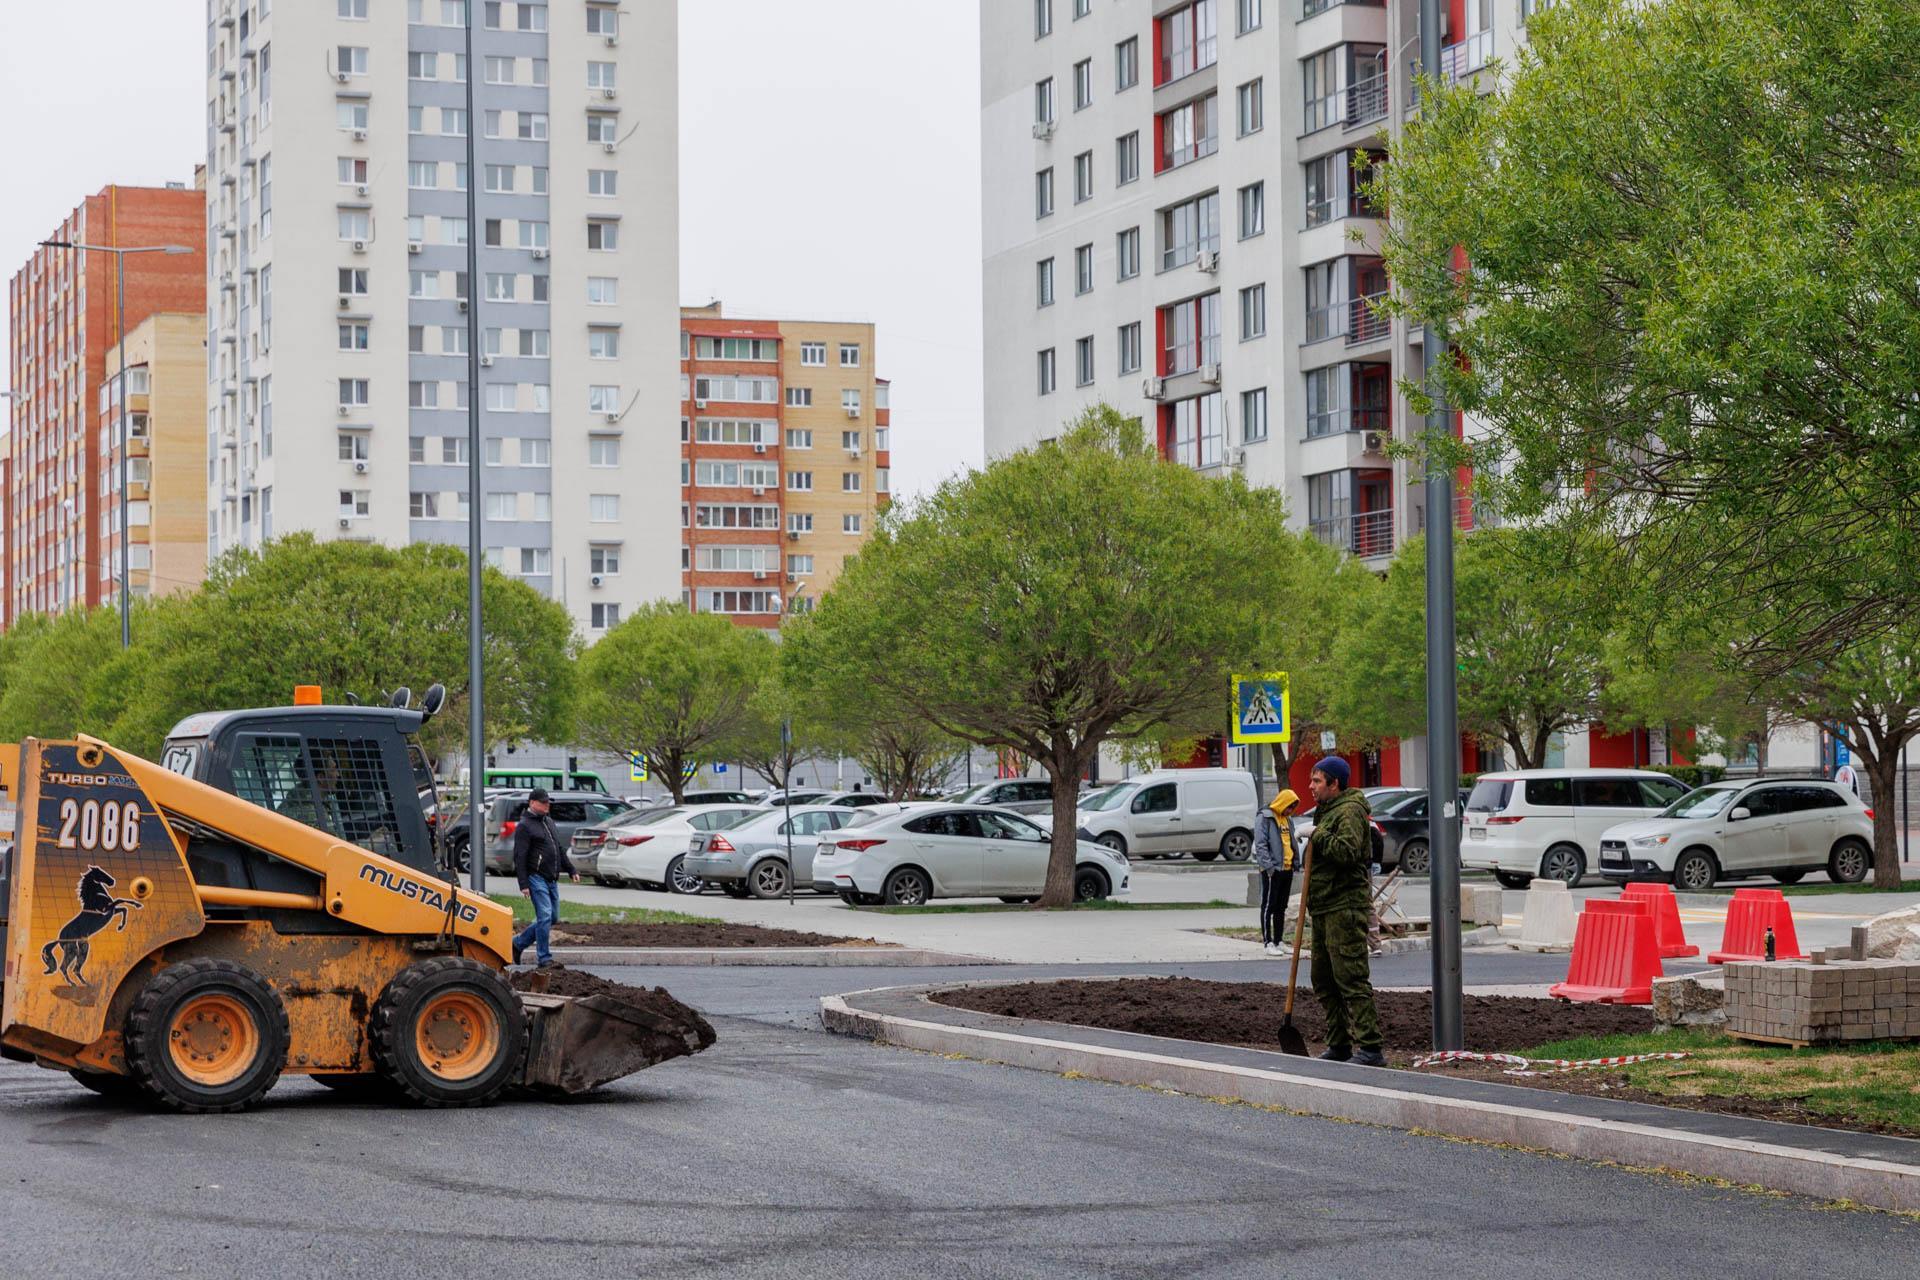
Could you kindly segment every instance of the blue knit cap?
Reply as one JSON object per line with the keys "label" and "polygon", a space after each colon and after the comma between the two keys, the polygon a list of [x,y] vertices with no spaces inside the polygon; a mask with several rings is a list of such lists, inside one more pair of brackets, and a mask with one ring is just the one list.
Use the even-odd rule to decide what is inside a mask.
{"label": "blue knit cap", "polygon": [[1321,773],[1330,781],[1336,781],[1344,788],[1350,784],[1350,768],[1346,760],[1337,756],[1327,756],[1318,761],[1313,767],[1314,771]]}

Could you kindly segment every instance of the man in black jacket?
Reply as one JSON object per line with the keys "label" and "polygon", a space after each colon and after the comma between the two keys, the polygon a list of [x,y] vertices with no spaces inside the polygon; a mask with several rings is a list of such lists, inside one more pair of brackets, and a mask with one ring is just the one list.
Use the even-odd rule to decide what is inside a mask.
{"label": "man in black jacket", "polygon": [[517,963],[528,944],[535,945],[539,967],[551,966],[550,931],[557,914],[558,899],[557,882],[563,871],[576,884],[580,879],[561,844],[550,816],[549,794],[545,789],[534,788],[514,832],[514,869],[522,895],[532,900],[536,919],[513,939],[513,953]]}

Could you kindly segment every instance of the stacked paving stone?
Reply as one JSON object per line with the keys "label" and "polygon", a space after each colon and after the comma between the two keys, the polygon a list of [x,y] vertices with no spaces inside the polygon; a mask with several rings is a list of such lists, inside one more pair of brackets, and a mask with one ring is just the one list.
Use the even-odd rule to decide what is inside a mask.
{"label": "stacked paving stone", "polygon": [[1920,1037],[1920,961],[1848,961],[1833,962],[1730,962],[1724,965],[1726,1029],[1733,1034],[1804,1043],[1890,1039]]}

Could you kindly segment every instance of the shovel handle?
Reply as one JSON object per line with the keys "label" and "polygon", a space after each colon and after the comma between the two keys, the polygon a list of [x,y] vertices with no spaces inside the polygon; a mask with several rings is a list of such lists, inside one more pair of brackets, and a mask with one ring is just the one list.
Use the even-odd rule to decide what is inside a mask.
{"label": "shovel handle", "polygon": [[[1301,893],[1302,909],[1296,919],[1295,935],[1283,1016],[1289,1022],[1293,1011],[1302,940],[1307,917],[1307,906],[1311,872],[1312,842],[1309,837],[1303,862]],[[1282,919],[1284,923],[1286,906],[1282,903]]]}

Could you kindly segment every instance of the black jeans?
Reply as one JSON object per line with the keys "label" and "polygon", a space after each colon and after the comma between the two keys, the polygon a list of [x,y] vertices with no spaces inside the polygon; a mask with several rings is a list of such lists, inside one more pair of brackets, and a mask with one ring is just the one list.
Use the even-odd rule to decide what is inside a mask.
{"label": "black jeans", "polygon": [[1263,944],[1277,944],[1283,940],[1285,918],[1294,873],[1290,870],[1264,870],[1261,881],[1262,895],[1260,915],[1260,924]]}

